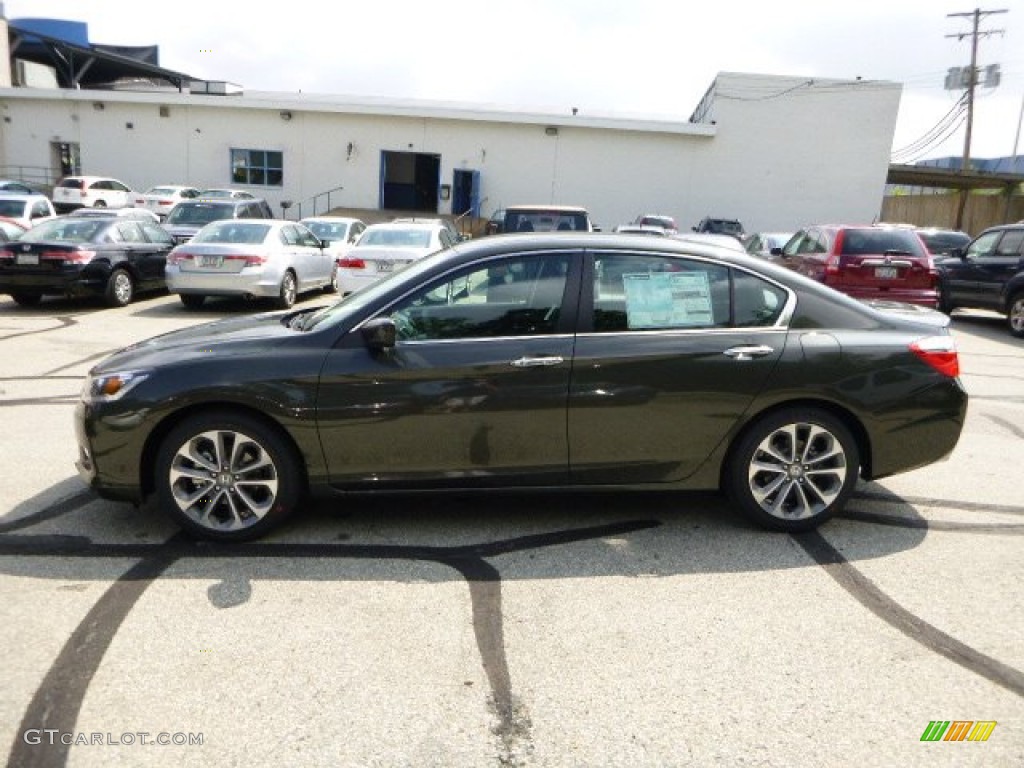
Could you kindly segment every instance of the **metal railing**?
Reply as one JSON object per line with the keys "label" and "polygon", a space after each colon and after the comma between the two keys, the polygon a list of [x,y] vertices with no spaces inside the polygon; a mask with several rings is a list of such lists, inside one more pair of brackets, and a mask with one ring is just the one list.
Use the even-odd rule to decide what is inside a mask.
{"label": "metal railing", "polygon": [[[296,220],[301,219],[305,217],[318,215],[321,211],[318,204],[321,200],[325,200],[326,204],[321,212],[328,212],[336,206],[332,204],[331,198],[332,194],[342,191],[345,187],[339,186],[317,194],[303,201],[286,205],[282,201],[282,207],[285,211],[285,218],[289,210],[294,210]],[[312,210],[308,213],[304,214],[302,209],[309,204]]]}
{"label": "metal railing", "polygon": [[0,178],[21,181],[29,186],[38,188],[42,193],[49,196],[58,179],[51,168],[40,166],[9,165],[0,165]]}

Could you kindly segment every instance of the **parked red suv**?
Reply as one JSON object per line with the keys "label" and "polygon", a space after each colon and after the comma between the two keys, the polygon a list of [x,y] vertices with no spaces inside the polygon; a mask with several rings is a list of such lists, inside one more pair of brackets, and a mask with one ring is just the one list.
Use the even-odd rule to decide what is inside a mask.
{"label": "parked red suv", "polygon": [[771,249],[781,264],[858,299],[879,299],[903,302],[934,308],[939,307],[938,275],[929,252],[917,234],[911,229],[877,225],[857,226],[842,225],[808,227],[796,233],[783,248]]}

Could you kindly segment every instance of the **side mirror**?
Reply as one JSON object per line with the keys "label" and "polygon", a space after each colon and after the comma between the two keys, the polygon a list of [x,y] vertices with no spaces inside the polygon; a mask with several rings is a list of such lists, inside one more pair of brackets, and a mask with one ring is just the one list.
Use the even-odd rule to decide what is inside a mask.
{"label": "side mirror", "polygon": [[966,259],[966,249],[958,247],[951,250],[950,255],[959,259],[964,260]]}
{"label": "side mirror", "polygon": [[696,226],[691,227],[691,231],[698,232],[699,230],[700,229]]}
{"label": "side mirror", "polygon": [[394,321],[389,318],[382,317],[368,321],[361,330],[365,342],[370,352],[381,352],[396,347],[397,329]]}
{"label": "side mirror", "polygon": [[330,247],[333,241],[324,239],[319,239],[319,246],[321,250]]}
{"label": "side mirror", "polygon": [[773,256],[783,257],[783,249],[780,247],[772,247],[769,252]]}

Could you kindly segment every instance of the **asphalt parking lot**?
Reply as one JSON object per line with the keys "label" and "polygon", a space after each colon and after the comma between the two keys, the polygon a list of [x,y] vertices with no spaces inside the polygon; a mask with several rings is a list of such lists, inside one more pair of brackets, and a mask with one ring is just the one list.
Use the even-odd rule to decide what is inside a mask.
{"label": "asphalt parking lot", "polygon": [[[114,310],[86,301],[51,300],[27,310],[0,296],[0,596],[5,675],[0,692],[0,744],[11,766],[755,766],[1024,766],[1024,505],[1018,491],[1024,430],[1024,342],[1011,338],[999,317],[984,313],[959,313],[953,325],[971,405],[962,440],[948,461],[861,487],[845,513],[815,533],[792,536],[753,530],[713,494],[543,494],[361,498],[314,504],[295,522],[258,543],[236,546],[193,543],[153,510],[99,500],[77,479],[71,414],[88,367],[121,346],[179,327],[253,309],[240,302],[211,302],[200,312],[185,312],[176,297],[163,295]],[[977,723],[988,740],[921,741],[931,723]]]}

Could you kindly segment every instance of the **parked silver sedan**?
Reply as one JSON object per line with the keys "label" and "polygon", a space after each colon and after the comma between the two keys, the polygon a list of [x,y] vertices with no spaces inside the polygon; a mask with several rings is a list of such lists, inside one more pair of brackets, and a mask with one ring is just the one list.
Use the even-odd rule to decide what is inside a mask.
{"label": "parked silver sedan", "polygon": [[272,220],[242,220],[232,219],[212,222],[201,229],[192,240],[175,248],[167,258],[166,279],[169,292],[178,294],[185,307],[192,309],[200,307],[207,296],[235,296],[273,299],[278,308],[291,308],[298,294],[313,290],[337,291],[337,265],[320,240],[305,227],[295,222]]}

